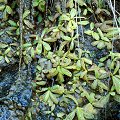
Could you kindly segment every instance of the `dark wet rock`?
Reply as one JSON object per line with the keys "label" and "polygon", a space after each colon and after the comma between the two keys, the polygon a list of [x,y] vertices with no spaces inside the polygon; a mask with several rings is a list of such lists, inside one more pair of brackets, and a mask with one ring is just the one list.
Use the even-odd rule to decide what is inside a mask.
{"label": "dark wet rock", "polygon": [[9,58],[10,62],[9,65],[5,60],[5,59],[0,60],[0,67],[1,69],[7,67],[8,67],[8,68],[17,63],[17,62],[18,61],[13,58]]}
{"label": "dark wet rock", "polygon": [[11,110],[8,110],[10,109],[6,106],[2,105],[0,105],[0,120],[19,120],[18,115],[17,117],[15,111]]}
{"label": "dark wet rock", "polygon": [[112,102],[111,102],[107,105],[105,109],[102,109],[99,113],[99,119],[97,120],[120,120],[120,103],[114,101]]}
{"label": "dark wet rock", "polygon": [[5,33],[0,36],[0,42],[1,42],[9,44],[13,42],[14,42],[14,38],[10,36],[5,32],[7,30],[7,27],[5,30],[1,30],[4,31]]}
{"label": "dark wet rock", "polygon": [[4,70],[0,77],[0,98],[1,110],[0,115],[1,119],[0,120],[19,120],[19,117],[17,116],[23,116],[25,114],[26,110],[29,106],[31,101],[32,94],[31,81],[29,74],[28,69],[24,68],[21,69],[21,79],[18,79],[19,75],[18,72],[18,68],[14,69],[13,70],[9,68],[9,69],[5,71],[5,68]]}

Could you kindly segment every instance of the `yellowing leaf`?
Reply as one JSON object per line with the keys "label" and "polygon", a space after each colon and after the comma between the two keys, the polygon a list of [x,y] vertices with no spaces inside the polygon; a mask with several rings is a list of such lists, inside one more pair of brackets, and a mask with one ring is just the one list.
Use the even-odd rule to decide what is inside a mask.
{"label": "yellowing leaf", "polygon": [[25,25],[27,25],[27,27],[33,29],[34,28],[34,24],[33,26],[32,23],[28,20],[24,20]]}

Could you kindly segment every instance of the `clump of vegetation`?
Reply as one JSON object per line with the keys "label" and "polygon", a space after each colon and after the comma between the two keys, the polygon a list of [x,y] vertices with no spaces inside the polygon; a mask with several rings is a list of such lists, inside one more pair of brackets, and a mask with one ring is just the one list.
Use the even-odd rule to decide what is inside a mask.
{"label": "clump of vegetation", "polygon": [[[85,0],[67,0],[65,8],[63,8],[67,11],[62,11],[64,2],[61,2],[61,4],[57,4],[53,15],[50,10],[46,11],[46,2],[43,0],[33,0],[33,5],[35,9],[39,9],[39,11],[37,14],[40,18],[41,12],[48,12],[47,20],[41,19],[44,23],[44,28],[41,33],[36,34],[36,32],[30,35],[31,42],[27,43],[26,41],[22,46],[22,58],[24,63],[27,64],[31,61],[37,61],[36,70],[36,77],[34,82],[32,83],[34,91],[41,101],[48,105],[51,109],[50,111],[46,111],[46,114],[49,114],[61,120],[73,120],[77,117],[78,120],[94,119],[97,113],[97,108],[104,108],[111,98],[119,102],[120,102],[120,53],[113,50],[113,42],[119,38],[120,28],[116,26],[113,20],[109,19],[111,17],[106,18],[106,16],[112,16],[111,12],[107,8],[102,0],[97,1]],[[85,43],[80,42],[80,37],[84,39],[84,35],[91,36],[92,41],[91,45],[95,46],[99,50],[104,49],[108,49],[109,54],[100,59],[97,64],[93,63],[90,52],[83,49],[80,45]],[[11,45],[0,43],[3,47],[0,47],[0,60],[5,59],[6,63],[10,63],[9,57],[13,57],[11,50]],[[72,101],[75,105],[75,108],[68,113],[61,112],[54,115],[54,110],[57,105],[64,107]],[[27,10],[23,14],[23,29],[32,29],[35,27],[27,18],[31,11]],[[16,30],[16,35],[19,35],[19,24],[12,20],[8,20],[8,22],[11,26],[12,30]],[[9,14],[12,14],[13,10],[6,4],[1,6],[0,10]],[[19,56],[19,52],[20,48],[17,48],[15,52],[14,56]],[[32,115],[29,111],[28,118],[32,119]],[[79,34],[79,28],[81,27],[82,34]],[[90,17],[93,17],[94,21],[91,21]],[[76,93],[79,96],[75,97]],[[5,1],[0,1],[2,3]],[[118,22],[119,24],[119,17]]]}

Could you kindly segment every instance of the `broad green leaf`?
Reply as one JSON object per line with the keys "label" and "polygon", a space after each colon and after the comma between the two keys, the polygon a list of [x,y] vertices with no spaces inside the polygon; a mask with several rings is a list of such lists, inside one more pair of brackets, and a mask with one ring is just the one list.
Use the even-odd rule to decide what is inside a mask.
{"label": "broad green leaf", "polygon": [[88,103],[88,104],[84,106],[84,117],[88,119],[94,119],[94,114],[96,114],[97,113],[93,106],[91,105],[93,104]]}
{"label": "broad green leaf", "polygon": [[120,103],[120,95],[117,95],[117,93],[114,97],[113,96],[114,100]]}
{"label": "broad green leaf", "polygon": [[74,18],[76,14],[76,9],[72,8],[70,12],[71,18]]}
{"label": "broad green leaf", "polygon": [[75,110],[73,111],[67,115],[65,119],[63,120],[73,120],[75,116]]}
{"label": "broad green leaf", "polygon": [[87,112],[94,114],[98,112],[96,111],[91,103],[89,103],[84,106],[84,111]]}
{"label": "broad green leaf", "polygon": [[116,67],[114,70],[113,75],[115,75],[119,70],[120,66],[120,62],[118,61],[117,60]]}
{"label": "broad green leaf", "polygon": [[57,117],[61,118],[66,114],[63,112],[59,112],[58,114],[57,112]]}
{"label": "broad green leaf", "polygon": [[68,70],[64,68],[61,67],[61,70],[63,74],[68,76],[71,77],[72,77],[72,73]]}
{"label": "broad green leaf", "polygon": [[74,6],[73,0],[70,0],[68,1],[66,6],[70,8],[73,8]]}
{"label": "broad green leaf", "polygon": [[33,29],[34,28],[34,24],[33,26],[32,23],[28,20],[24,20],[25,25],[27,25],[27,27]]}
{"label": "broad green leaf", "polygon": [[70,53],[67,55],[70,59],[77,60],[78,59],[77,55],[74,53]]}
{"label": "broad green leaf", "polygon": [[96,89],[98,84],[97,80],[94,80],[92,84],[91,83],[91,88],[94,89]]}
{"label": "broad green leaf", "polygon": [[63,83],[64,82],[64,78],[62,73],[59,72],[57,76],[58,81],[59,83]]}
{"label": "broad green leaf", "polygon": [[111,41],[106,37],[101,37],[101,39],[107,42]]}
{"label": "broad green leaf", "polygon": [[77,23],[81,25],[85,25],[89,24],[89,21],[81,21]]}
{"label": "broad green leaf", "polygon": [[100,41],[95,41],[91,43],[94,47],[95,46],[98,45]]}
{"label": "broad green leaf", "polygon": [[85,120],[84,116],[83,112],[84,113],[83,109],[79,107],[77,107],[76,110],[78,120]]}
{"label": "broad green leaf", "polygon": [[7,5],[6,8],[6,10],[8,14],[12,14],[13,11],[12,11],[11,7]]}
{"label": "broad green leaf", "polygon": [[92,35],[92,32],[94,31],[88,30],[84,32],[84,33],[88,35]]}
{"label": "broad green leaf", "polygon": [[50,96],[50,91],[49,90],[45,93],[44,97],[44,101],[47,102]]}
{"label": "broad green leaf", "polygon": [[118,29],[114,29],[109,32],[104,36],[108,37],[113,37],[115,35],[120,33],[120,28]]}
{"label": "broad green leaf", "polygon": [[108,90],[108,87],[102,82],[98,81],[98,86],[103,89]]}
{"label": "broad green leaf", "polygon": [[91,65],[92,65],[92,61],[91,60],[86,58],[82,58],[84,61],[85,62]]}
{"label": "broad green leaf", "polygon": [[101,49],[105,47],[105,43],[103,41],[99,41],[98,45],[97,43],[97,48]]}
{"label": "broad green leaf", "polygon": [[6,55],[10,52],[11,48],[9,47],[5,50],[4,54]]}
{"label": "broad green leaf", "polygon": [[66,14],[62,14],[62,17],[61,15],[60,20],[65,20],[69,21],[70,19]]}
{"label": "broad green leaf", "polygon": [[8,47],[8,45],[0,42],[0,49]]}
{"label": "broad green leaf", "polygon": [[38,6],[38,9],[43,12],[45,12],[45,1],[43,0],[41,1],[40,2]]}
{"label": "broad green leaf", "polygon": [[38,44],[36,48],[36,52],[38,55],[41,54],[42,50],[42,44]]}
{"label": "broad green leaf", "polygon": [[44,42],[42,43],[44,47],[47,51],[51,50],[51,48],[49,44],[46,42]]}
{"label": "broad green leaf", "polygon": [[90,24],[90,29],[93,30],[95,25],[92,21]]}
{"label": "broad green leaf", "polygon": [[83,14],[85,17],[87,15],[88,11],[87,9],[84,9]]}
{"label": "broad green leaf", "polygon": [[55,84],[56,88],[53,88],[54,86],[52,88],[54,89],[51,89],[52,92],[57,94],[61,94],[60,95],[64,93],[65,90],[63,86],[56,85]]}
{"label": "broad green leaf", "polygon": [[5,61],[8,63],[10,63],[10,61],[6,55],[5,56]]}
{"label": "broad green leaf", "polygon": [[47,42],[54,42],[58,40],[56,38],[48,37],[43,39],[43,40]]}
{"label": "broad green leaf", "polygon": [[49,70],[49,74],[46,76],[49,78],[51,78],[57,75],[58,73],[57,69],[55,68],[53,68]]}
{"label": "broad green leaf", "polygon": [[52,101],[56,104],[58,104],[58,101],[56,97],[53,93],[50,92],[50,97]]}
{"label": "broad green leaf", "polygon": [[34,7],[38,6],[39,2],[38,0],[37,1],[35,0],[33,1],[33,5]]}
{"label": "broad green leaf", "polygon": [[4,10],[5,6],[6,5],[0,5],[0,11]]}
{"label": "broad green leaf", "polygon": [[116,76],[112,76],[113,81],[113,85],[114,85],[117,93],[120,94],[120,78],[119,78]]}
{"label": "broad green leaf", "polygon": [[17,25],[13,20],[9,20],[8,23],[12,26],[16,27]]}
{"label": "broad green leaf", "polygon": [[67,41],[71,41],[72,40],[71,37],[67,36],[61,36],[63,40]]}
{"label": "broad green leaf", "polygon": [[97,102],[92,103],[95,107],[104,108],[108,102],[109,100],[109,96],[111,95],[107,94],[109,95],[103,96],[99,99],[101,100],[95,101]]}
{"label": "broad green leaf", "polygon": [[25,43],[25,45],[24,43],[22,47],[24,48],[27,48],[32,46],[31,43]]}
{"label": "broad green leaf", "polygon": [[97,28],[97,30],[101,38],[104,37],[104,36],[100,28]]}
{"label": "broad green leaf", "polygon": [[30,11],[29,10],[25,10],[25,12],[23,14],[23,19],[27,17],[30,13]]}
{"label": "broad green leaf", "polygon": [[44,86],[46,83],[46,81],[39,81],[41,82],[36,82],[37,86],[38,85]]}
{"label": "broad green leaf", "polygon": [[95,40],[99,40],[100,38],[98,33],[94,32],[92,32],[92,36]]}

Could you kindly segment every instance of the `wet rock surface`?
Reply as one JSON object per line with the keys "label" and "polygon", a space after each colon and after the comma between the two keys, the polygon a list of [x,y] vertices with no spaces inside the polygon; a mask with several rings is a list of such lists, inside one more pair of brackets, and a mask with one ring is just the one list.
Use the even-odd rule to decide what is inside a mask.
{"label": "wet rock surface", "polygon": [[[18,73],[18,69],[15,65],[14,67],[16,68],[12,70],[13,66],[12,65],[11,70],[9,68],[8,71],[4,71],[1,73],[0,80],[0,120],[18,120],[25,115],[25,113],[27,109],[30,104],[31,99],[32,95],[31,81],[30,76],[28,74],[28,69],[24,68],[21,71],[21,77],[22,78],[18,79],[19,74]],[[29,76],[29,79],[28,77]]]}

